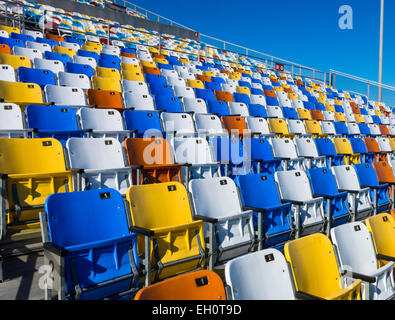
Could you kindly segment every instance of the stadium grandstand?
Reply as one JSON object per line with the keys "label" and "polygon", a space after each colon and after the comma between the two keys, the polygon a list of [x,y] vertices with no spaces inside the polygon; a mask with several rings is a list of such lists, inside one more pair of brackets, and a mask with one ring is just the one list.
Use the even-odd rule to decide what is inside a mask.
{"label": "stadium grandstand", "polygon": [[103,299],[158,300],[394,300],[395,224],[395,118],[392,106],[347,88],[336,88],[336,77],[342,76],[368,83],[363,79],[332,70],[323,71],[265,54],[225,42],[221,46],[211,44],[217,40],[126,1],[84,0],[1,1],[0,9],[0,300],[99,300]]}

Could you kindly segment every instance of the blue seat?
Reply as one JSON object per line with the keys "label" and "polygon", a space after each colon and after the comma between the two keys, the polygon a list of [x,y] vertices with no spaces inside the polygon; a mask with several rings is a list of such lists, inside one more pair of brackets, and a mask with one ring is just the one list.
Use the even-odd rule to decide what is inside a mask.
{"label": "blue seat", "polygon": [[331,219],[329,226],[332,228],[345,223],[349,222],[350,215],[348,203],[347,198],[347,192],[339,192],[337,186],[335,177],[332,172],[328,167],[324,167],[320,168],[312,168],[307,170],[307,175],[310,181],[312,192],[314,197],[324,197],[324,208],[328,216],[330,210]]}
{"label": "blue seat", "polygon": [[26,41],[30,41],[34,42],[35,41],[33,37],[29,35],[22,34],[11,32],[10,34],[10,38],[12,39],[16,39],[21,40],[25,43]]}
{"label": "blue seat", "polygon": [[267,118],[266,108],[262,105],[256,104],[250,104],[248,109],[249,109],[250,116],[254,116],[258,117]]}
{"label": "blue seat", "polygon": [[211,77],[211,82],[213,82],[223,84],[225,83],[225,80],[223,78],[219,77]]}
{"label": "blue seat", "polygon": [[158,113],[153,111],[135,110],[124,110],[123,114],[125,125],[126,130],[137,130],[136,136],[141,139],[145,133],[150,137],[152,135],[158,137],[162,137],[162,130],[160,118]]}
{"label": "blue seat", "polygon": [[286,107],[282,107],[282,111],[283,111],[284,118],[289,119],[299,119],[295,108]]}
{"label": "blue seat", "polygon": [[318,101],[316,97],[311,95],[309,95],[308,98],[309,102],[311,102],[313,107],[314,107],[315,103],[319,102]]}
{"label": "blue seat", "polygon": [[317,102],[315,105],[315,109],[318,110],[322,111],[326,111],[326,108],[324,104],[320,102]]}
{"label": "blue seat", "polygon": [[233,94],[234,100],[234,102],[245,103],[248,107],[250,103],[250,99],[248,95],[244,93],[240,93],[236,92]]}
{"label": "blue seat", "polygon": [[254,95],[264,95],[264,94],[263,90],[255,88],[251,88],[251,94]]}
{"label": "blue seat", "polygon": [[[371,163],[363,163],[359,164],[354,164],[355,171],[356,171],[361,188],[370,187],[370,197],[376,209],[376,214],[386,212],[391,208],[391,202],[389,194],[388,184],[379,184],[378,178],[376,172]],[[376,202],[374,203],[375,193],[376,195]]]}
{"label": "blue seat", "polygon": [[166,84],[164,84],[164,85],[158,82],[152,82],[150,83],[149,84],[149,88],[151,95],[155,95],[168,96],[172,97],[174,95],[172,87]]}
{"label": "blue seat", "polygon": [[108,68],[114,68],[120,71],[120,59],[117,55],[113,55],[101,53],[99,57],[98,66]]}
{"label": "blue seat", "polygon": [[170,64],[174,66],[174,65],[178,66],[182,66],[182,64],[178,59],[178,58],[173,56],[170,56],[166,57],[169,63]]}
{"label": "blue seat", "polygon": [[65,42],[71,43],[75,43],[81,46],[83,45],[85,41],[81,39],[79,39],[72,37],[65,37]]}
{"label": "blue seat", "polygon": [[252,172],[250,157],[246,152],[246,150],[252,150],[250,149],[244,149],[243,143],[237,138],[232,138],[220,136],[209,137],[209,143],[213,150],[214,160],[221,163],[221,176],[230,176],[233,180],[234,176],[247,174]]}
{"label": "blue seat", "polygon": [[167,85],[166,79],[164,76],[155,74],[150,74],[146,73],[145,76],[146,82],[150,84],[150,85],[152,84],[156,86],[163,86]]}
{"label": "blue seat", "polygon": [[0,37],[0,44],[4,44],[10,47],[11,51],[12,50],[14,46],[25,47],[25,42],[23,40],[19,39],[13,39],[4,37]]}
{"label": "blue seat", "polygon": [[161,70],[174,70],[173,66],[170,64],[157,63],[157,68],[159,68]]}
{"label": "blue seat", "polygon": [[129,48],[123,47],[121,47],[120,52],[123,53],[133,54],[136,55],[136,49]]}
{"label": "blue seat", "polygon": [[247,81],[243,81],[239,80],[238,83],[238,85],[244,87],[249,87],[247,88],[251,89],[251,84]]}
{"label": "blue seat", "polygon": [[[244,138],[245,145],[250,146],[251,150],[250,155],[254,173],[263,173],[272,174],[276,171],[281,171],[281,166],[282,160],[274,158],[273,151],[271,145],[267,139],[261,138]],[[258,162],[260,168],[258,171]]]}
{"label": "blue seat", "polygon": [[265,96],[266,100],[267,106],[279,106],[279,104],[278,99],[273,97]]}
{"label": "blue seat", "polygon": [[282,203],[278,191],[273,174],[261,173],[263,174],[253,174],[235,177],[235,183],[239,188],[244,210],[253,210],[254,214],[253,219],[254,228],[257,228],[259,215],[261,214],[262,228],[262,235],[258,235],[262,239],[261,243],[262,247],[274,247],[277,249],[282,250],[284,243],[292,239],[293,221],[291,210],[292,203]]}
{"label": "blue seat", "polygon": [[334,105],[335,111],[337,112],[344,113],[344,108],[342,106],[338,105]]}
{"label": "blue seat", "polygon": [[204,89],[198,88],[194,88],[195,96],[197,98],[203,99],[208,102],[210,100],[215,101],[216,99],[214,92],[214,91],[208,88]]}
{"label": "blue seat", "polygon": [[56,106],[34,105],[28,105],[25,110],[28,127],[36,130],[35,135],[40,138],[46,138],[50,137],[58,140],[65,146],[67,139],[71,137],[84,137],[84,131],[79,129],[76,113],[73,108],[65,106]]}
{"label": "blue seat", "polygon": [[379,116],[375,115],[372,115],[371,117],[373,121],[374,124],[381,124],[381,120]]}
{"label": "blue seat", "polygon": [[182,104],[180,99],[171,95],[161,94],[159,94],[154,97],[155,102],[156,110],[162,110],[166,112],[172,112],[174,113],[183,112],[182,108]]}
{"label": "blue seat", "polygon": [[334,144],[331,139],[325,138],[315,138],[314,141],[316,145],[319,156],[326,156],[327,158],[327,165],[328,167],[333,166],[344,165],[344,156],[342,155],[337,155]]}
{"label": "blue seat", "polygon": [[[206,82],[208,81],[204,82],[205,89],[207,89],[212,91],[216,90],[214,91],[221,91],[221,84],[217,82]],[[214,96],[215,99],[214,93],[211,94]]]}
{"label": "blue seat", "polygon": [[369,126],[365,123],[358,123],[358,125],[361,135],[370,135],[370,131]]}
{"label": "blue seat", "polygon": [[315,106],[313,102],[311,101],[303,101],[304,108],[310,110],[314,110],[315,108]]}
{"label": "blue seat", "polygon": [[71,60],[70,56],[66,54],[53,52],[47,51],[45,51],[44,54],[44,58],[50,60],[57,60],[61,61],[64,65],[65,67],[69,62],[70,64]]}
{"label": "blue seat", "polygon": [[94,58],[98,64],[99,58],[99,54],[98,56],[97,52],[84,50],[80,49],[77,51],[77,55],[80,56],[92,58]]}
{"label": "blue seat", "polygon": [[[137,235],[129,231],[128,220],[123,199],[120,193],[113,189],[103,189],[65,193],[56,193],[49,196],[45,203],[46,220],[48,227],[47,235],[50,240],[44,244],[45,251],[57,256],[62,256],[64,262],[60,265],[55,261],[49,261],[59,269],[59,277],[64,281],[65,285],[61,290],[61,296],[71,300],[78,298],[92,300],[114,297],[132,298],[139,285],[139,278],[138,274],[139,266],[137,247]],[[80,290],[80,296],[76,293]]]}
{"label": "blue seat", "polygon": [[336,132],[336,134],[347,135],[348,135],[348,129],[346,123],[341,121],[336,121],[338,122],[333,122],[334,127]]}
{"label": "blue seat", "polygon": [[66,72],[78,74],[85,74],[89,79],[93,76],[95,75],[95,70],[92,66],[84,64],[80,64],[68,62],[66,65]]}
{"label": "blue seat", "polygon": [[17,71],[19,80],[19,82],[34,83],[38,84],[43,89],[45,85],[49,84],[56,85],[56,79],[55,75],[52,71],[43,69],[38,69],[23,67],[19,67]]}
{"label": "blue seat", "polygon": [[207,104],[208,110],[209,113],[216,114],[220,117],[221,116],[225,115],[229,115],[229,111],[227,103],[223,101],[212,100],[208,100]]}
{"label": "blue seat", "polygon": [[352,148],[354,154],[360,154],[361,156],[361,161],[364,162],[366,161],[366,157],[365,157],[368,152],[367,151],[366,145],[362,138],[358,137],[348,137],[349,142],[350,141]]}

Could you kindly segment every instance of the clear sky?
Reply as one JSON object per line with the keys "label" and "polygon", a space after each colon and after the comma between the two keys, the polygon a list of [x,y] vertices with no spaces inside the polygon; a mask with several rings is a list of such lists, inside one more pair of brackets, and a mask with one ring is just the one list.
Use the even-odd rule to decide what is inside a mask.
{"label": "clear sky", "polygon": [[[185,0],[173,0],[169,1],[157,0],[130,0],[135,4],[185,25],[204,34],[215,37],[314,68],[326,71],[333,69],[376,81],[378,80],[379,31],[380,12],[380,0],[302,0],[298,1],[290,0],[237,0],[201,0],[197,1]],[[391,18],[395,15],[395,0],[385,0],[384,34],[384,54],[383,83],[395,86],[395,61],[394,57],[395,47],[395,19]],[[340,18],[339,9],[343,5],[349,5],[353,10],[353,28],[349,30],[340,30],[338,23]],[[355,90],[367,94],[366,86],[361,86],[355,83],[338,78],[336,87],[348,90]],[[391,105],[395,105],[395,94],[384,90],[383,95],[384,101]],[[377,89],[371,88],[371,99],[377,99]]]}

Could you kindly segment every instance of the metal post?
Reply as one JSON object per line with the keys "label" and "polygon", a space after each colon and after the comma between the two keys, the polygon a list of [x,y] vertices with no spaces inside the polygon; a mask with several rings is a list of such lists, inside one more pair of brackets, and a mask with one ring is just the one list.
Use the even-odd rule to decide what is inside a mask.
{"label": "metal post", "polygon": [[110,45],[110,23],[108,23],[108,43],[106,44]]}
{"label": "metal post", "polygon": [[369,101],[370,91],[370,84],[368,81],[367,88],[367,97]]}
{"label": "metal post", "polygon": [[159,54],[161,54],[161,33],[159,33]]}
{"label": "metal post", "polygon": [[330,235],[331,223],[332,218],[331,215],[331,203],[330,199],[327,199],[327,220],[328,218],[327,223],[328,223],[327,226],[326,234],[329,238]]}
{"label": "metal post", "polygon": [[44,36],[45,34],[45,26],[46,14],[46,10],[44,10],[44,13],[43,18],[44,16],[43,21],[43,25],[42,32]]}
{"label": "metal post", "polygon": [[378,91],[378,101],[382,103],[382,86],[381,88],[383,77],[383,42],[384,22],[384,0],[381,0],[380,11],[380,30],[379,51],[379,67],[378,80],[379,84]]}

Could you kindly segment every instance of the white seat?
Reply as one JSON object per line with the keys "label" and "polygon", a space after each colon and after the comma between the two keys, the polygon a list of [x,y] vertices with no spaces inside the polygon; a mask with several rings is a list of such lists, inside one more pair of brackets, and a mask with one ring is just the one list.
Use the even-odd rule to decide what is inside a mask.
{"label": "white seat", "polygon": [[336,135],[336,131],[333,122],[329,121],[321,121],[321,126],[323,134],[330,135]]}
{"label": "white seat", "polygon": [[44,87],[45,99],[47,103],[52,103],[56,105],[79,106],[86,106],[86,98],[83,89],[76,87],[70,87],[51,85],[47,85]]}
{"label": "white seat", "polygon": [[178,135],[194,136],[195,134],[194,122],[190,114],[186,113],[173,113],[163,112],[160,116],[164,130],[168,134],[174,133]]}
{"label": "white seat", "polygon": [[281,199],[284,201],[292,203],[292,212],[296,226],[296,233],[302,236],[323,231],[325,220],[325,215],[323,205],[323,198],[314,198],[312,194],[310,183],[308,178],[306,172],[299,170],[291,170],[289,171],[281,171],[275,172],[274,176],[279,188]]}
{"label": "white seat", "polygon": [[[167,76],[166,79],[168,85],[173,87],[175,86],[186,87],[186,83],[184,79],[183,78],[176,76],[178,77],[171,76]],[[168,69],[167,71],[169,71]]]}
{"label": "white seat", "polygon": [[228,106],[229,106],[230,115],[239,115],[242,117],[246,117],[250,115],[249,112],[247,105],[245,103],[235,102],[229,102]]}
{"label": "white seat", "polygon": [[26,48],[34,49],[39,50],[43,55],[45,51],[49,51],[50,53],[52,50],[52,49],[50,45],[46,43],[41,43],[30,41],[26,41],[25,46],[26,44]]}
{"label": "white seat", "polygon": [[64,72],[59,72],[58,77],[58,81],[60,86],[67,86],[71,87],[72,86],[77,87],[83,89],[90,89],[91,85],[90,80],[88,76],[84,74],[80,74]]}
{"label": "white seat", "polygon": [[193,118],[195,123],[197,132],[200,133],[202,132],[207,134],[208,135],[227,135],[227,134],[223,127],[220,119],[218,116],[209,114],[194,114]]}
{"label": "white seat", "polygon": [[358,123],[353,122],[349,122],[345,124],[347,124],[348,131],[350,135],[358,135],[360,134],[360,130],[358,125],[356,124]]}
{"label": "white seat", "polygon": [[286,261],[282,253],[275,249],[269,248],[235,258],[225,264],[225,279],[226,283],[230,288],[233,300],[294,300],[295,298],[291,275]]}
{"label": "white seat", "polygon": [[213,234],[209,236],[210,249],[210,253],[214,253],[213,264],[219,264],[234,257],[247,253],[254,242],[253,213],[251,210],[243,211],[237,188],[233,180],[228,177],[214,177],[216,178],[198,179],[191,180],[188,185],[189,191],[191,192],[195,215],[202,216],[218,220],[212,224],[213,229]]}
{"label": "white seat", "polygon": [[74,51],[78,51],[80,49],[80,45],[78,43],[74,43],[63,41],[61,41],[60,44],[61,47],[70,48],[76,50]]}
{"label": "white seat", "polygon": [[31,36],[35,39],[38,37],[43,37],[43,33],[38,31],[35,31],[24,29],[22,30],[22,34],[26,35]]}
{"label": "white seat", "polygon": [[65,70],[64,63],[58,60],[54,60],[42,59],[37,58],[35,59],[34,60],[34,68],[39,69],[44,69],[52,71],[56,75],[58,75],[59,72],[64,72]]}
{"label": "white seat", "polygon": [[80,64],[88,65],[95,69],[97,65],[97,61],[93,58],[91,57],[87,57],[75,55],[72,58],[73,63]]}
{"label": "white seat", "polygon": [[370,130],[371,135],[372,135],[376,136],[381,135],[381,132],[377,124],[375,124],[371,123],[373,124],[368,124],[368,126]]}
{"label": "white seat", "polygon": [[360,222],[351,222],[331,229],[331,237],[335,250],[340,269],[346,272],[345,276],[346,286],[350,285],[357,277],[355,273],[363,276],[372,277],[375,281],[372,283],[363,282],[363,288],[364,288],[362,297],[366,300],[378,300],[393,299],[395,296],[395,291],[393,275],[394,262],[389,262],[380,268],[378,262],[375,249],[371,235],[366,225]]}
{"label": "white seat", "polygon": [[304,159],[298,157],[296,149],[294,142],[290,139],[284,138],[278,138],[272,139],[273,153],[275,158],[282,159],[282,165],[285,170],[305,170],[304,163]]}
{"label": "white seat", "polygon": [[295,138],[295,143],[297,151],[299,157],[301,157],[305,158],[304,163],[306,168],[311,168],[326,167],[326,157],[324,156],[319,156],[316,145],[315,144],[313,140],[314,139],[308,138],[303,137],[301,138]]}
{"label": "white seat", "polygon": [[236,85],[226,83],[222,83],[221,86],[222,91],[226,91],[232,93],[232,94],[236,92]]}
{"label": "white seat", "polygon": [[84,169],[82,176],[82,190],[98,189],[105,188],[112,188],[117,190],[124,196],[127,190],[132,184],[132,169],[125,166],[125,162],[121,145],[118,140],[111,138],[69,138],[66,143],[66,147],[68,151],[68,157],[70,168],[75,169]]}
{"label": "white seat", "polygon": [[28,138],[28,132],[34,131],[25,128],[25,120],[24,115],[21,110],[19,106],[13,103],[0,103],[0,137],[5,138]]}
{"label": "white seat", "polygon": [[121,63],[130,64],[139,65],[139,62],[137,58],[133,58],[122,56],[120,58]]}
{"label": "white seat", "polygon": [[294,108],[302,108],[303,110],[304,106],[303,101],[299,99],[297,100],[291,100],[291,103]]}
{"label": "white seat", "polygon": [[338,166],[333,166],[331,169],[336,179],[337,186],[339,191],[348,191],[348,199],[349,205],[353,213],[355,220],[359,221],[364,219],[370,215],[372,211],[372,202],[370,196],[370,188],[361,188],[360,185],[357,174],[356,173],[354,167],[346,165],[342,165]]}
{"label": "white seat", "polygon": [[154,111],[155,107],[153,99],[151,95],[147,94],[138,94],[134,92],[124,92],[123,94],[124,98],[124,102],[125,108],[136,110],[149,110]]}
{"label": "white seat", "polygon": [[132,92],[141,95],[149,95],[149,92],[148,87],[146,83],[141,81],[132,81],[123,79],[121,82],[123,92]]}
{"label": "white seat", "polygon": [[245,118],[246,124],[249,131],[254,134],[258,134],[262,137],[274,137],[275,135],[270,132],[269,126],[266,119],[265,118],[249,116]]}
{"label": "white seat", "polygon": [[174,94],[177,97],[182,98],[186,97],[187,98],[195,98],[195,94],[193,89],[191,87],[183,86],[173,86]]}
{"label": "white seat", "polygon": [[195,98],[184,98],[182,99],[184,112],[202,113],[207,114],[207,106],[205,101],[203,100],[205,99]]}
{"label": "white seat", "polygon": [[296,119],[288,119],[286,120],[288,127],[289,133],[294,134],[298,136],[311,136],[311,135],[306,133],[306,129],[304,125],[302,120]]}
{"label": "white seat", "polygon": [[114,138],[118,140],[122,143],[125,139],[132,136],[132,132],[125,130],[122,116],[119,111],[110,109],[84,108],[80,108],[77,112],[80,118],[81,124],[81,128],[85,130],[90,129],[92,130],[91,137],[98,138]]}
{"label": "white seat", "polygon": [[267,106],[265,96],[261,95],[257,95],[251,94],[250,97],[250,103],[252,104],[256,104],[261,105],[265,107]]}
{"label": "white seat", "polygon": [[115,55],[119,56],[120,54],[120,48],[116,46],[105,44],[104,44],[102,48],[101,54],[102,53],[111,55]]}
{"label": "white seat", "polygon": [[181,71],[179,73],[179,77],[185,80],[196,80],[196,78],[194,74],[189,72]]}
{"label": "white seat", "polygon": [[4,81],[15,82],[16,82],[16,76],[14,68],[10,65],[2,64],[0,64],[0,80]]}
{"label": "white seat", "polygon": [[325,121],[331,121],[331,122],[335,121],[335,119],[333,111],[323,111],[323,117]]}
{"label": "white seat", "polygon": [[277,106],[267,106],[266,108],[267,112],[267,116],[270,118],[280,118],[280,119],[284,118],[283,113],[281,107]]}
{"label": "white seat", "polygon": [[22,56],[26,56],[28,58],[32,61],[34,61],[35,58],[41,59],[43,57],[41,51],[37,49],[25,48],[20,47],[18,46],[14,46],[13,50],[12,50],[14,55]]}
{"label": "white seat", "polygon": [[174,70],[162,69],[161,72],[162,75],[167,78],[168,77],[180,78],[179,77],[178,72]]}

